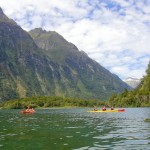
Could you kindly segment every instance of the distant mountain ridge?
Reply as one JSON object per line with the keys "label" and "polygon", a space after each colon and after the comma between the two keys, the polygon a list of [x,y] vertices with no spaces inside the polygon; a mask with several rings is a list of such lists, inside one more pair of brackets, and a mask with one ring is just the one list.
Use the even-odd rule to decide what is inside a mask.
{"label": "distant mountain ridge", "polygon": [[129,89],[129,86],[123,82],[120,78],[110,72],[100,65],[95,61],[88,57],[86,53],[79,51],[77,47],[73,44],[65,40],[62,36],[57,33],[53,31],[48,32],[39,28],[31,31],[29,33],[25,31],[13,21],[6,16],[0,8],[0,76],[0,101],[24,97],[46,95],[53,95],[67,97],[77,97],[91,99],[91,98],[98,99],[105,99],[109,98],[112,93],[118,93],[124,90],[124,88]]}
{"label": "distant mountain ridge", "polygon": [[136,88],[140,83],[140,79],[129,77],[124,80],[123,81],[133,88]]}

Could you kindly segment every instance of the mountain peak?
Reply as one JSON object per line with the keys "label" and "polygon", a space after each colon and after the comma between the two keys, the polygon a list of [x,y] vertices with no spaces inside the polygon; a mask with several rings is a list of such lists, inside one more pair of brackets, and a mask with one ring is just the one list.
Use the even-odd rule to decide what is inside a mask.
{"label": "mountain peak", "polygon": [[128,77],[124,80],[138,80],[140,79],[132,77]]}
{"label": "mountain peak", "polygon": [[15,21],[11,19],[8,18],[4,13],[2,8],[0,6],[0,22],[5,22],[10,23],[14,25],[17,25]]}
{"label": "mountain peak", "polygon": [[40,28],[36,28],[32,30],[30,31],[32,32],[46,32],[46,30],[43,30],[43,29],[39,27]]}
{"label": "mountain peak", "polygon": [[55,50],[56,53],[56,50],[60,50],[61,48],[61,51],[78,51],[77,47],[75,46],[71,43],[70,43],[62,36],[58,33],[55,31],[48,31],[44,30],[41,28],[36,28],[34,29],[29,32],[30,36],[34,39],[35,42],[38,46],[39,47],[45,50],[50,51]]}
{"label": "mountain peak", "polygon": [[[59,35],[57,32],[53,31],[47,31],[41,28],[34,28],[36,29],[32,29],[29,33],[32,34],[30,35],[34,37],[34,38],[41,35],[42,33],[42,37],[44,35],[48,36],[55,35]],[[60,34],[60,36],[61,36],[61,35]]]}

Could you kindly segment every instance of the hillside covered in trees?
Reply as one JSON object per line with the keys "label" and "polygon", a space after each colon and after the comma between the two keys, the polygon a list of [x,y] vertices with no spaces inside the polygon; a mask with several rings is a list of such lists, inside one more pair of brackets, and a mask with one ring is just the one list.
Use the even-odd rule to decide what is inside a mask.
{"label": "hillside covered in trees", "polygon": [[110,105],[112,105],[116,107],[117,105],[117,107],[121,106],[126,107],[149,107],[150,105],[150,63],[149,61],[148,67],[146,71],[146,74],[142,79],[140,84],[135,90],[131,91],[126,90],[122,93],[118,95],[114,94],[112,96],[109,101],[110,103]]}

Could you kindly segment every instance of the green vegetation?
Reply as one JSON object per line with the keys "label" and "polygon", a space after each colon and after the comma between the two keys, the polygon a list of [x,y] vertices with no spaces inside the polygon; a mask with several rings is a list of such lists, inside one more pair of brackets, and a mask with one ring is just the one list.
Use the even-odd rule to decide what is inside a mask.
{"label": "green vegetation", "polygon": [[115,94],[111,96],[110,100],[109,101],[110,105],[116,106],[131,107],[150,107],[150,64],[149,62],[148,69],[147,68],[146,73],[147,75],[142,78],[144,79],[142,79],[140,84],[134,91],[130,91],[126,90],[122,93],[118,95]]}
{"label": "green vegetation", "polygon": [[147,118],[143,121],[147,122],[150,122],[150,118]]}
{"label": "green vegetation", "polygon": [[39,108],[56,107],[89,107],[98,106],[102,106],[106,105],[107,107],[107,102],[105,101],[99,101],[91,99],[92,100],[86,100],[74,98],[67,98],[52,96],[46,96],[48,97],[42,96],[44,97],[40,96],[42,97],[36,97],[24,98],[16,100],[12,100],[1,103],[0,102],[0,107],[10,109],[22,109],[27,107],[28,106],[35,108]]}
{"label": "green vegetation", "polygon": [[[149,107],[150,105],[150,62],[146,71],[147,75],[142,79],[141,83],[137,89],[133,91],[124,90],[124,92],[118,95],[114,94],[111,97],[109,101],[100,101],[92,99],[88,100],[86,100],[78,98],[70,98],[54,96],[43,96],[37,97],[23,98],[16,100],[12,100],[4,102],[0,104],[0,107],[5,108],[15,109],[24,108],[28,106],[30,106],[34,108],[39,108],[44,107],[42,108],[51,107],[83,107],[104,106],[123,107]],[[59,88],[58,91],[59,93]]]}

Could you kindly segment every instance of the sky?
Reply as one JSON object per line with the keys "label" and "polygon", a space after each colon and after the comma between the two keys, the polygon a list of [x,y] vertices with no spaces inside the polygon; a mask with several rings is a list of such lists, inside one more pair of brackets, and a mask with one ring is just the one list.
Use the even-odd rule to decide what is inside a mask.
{"label": "sky", "polygon": [[87,53],[89,57],[96,61],[111,72],[117,75],[122,79],[129,77],[140,78],[144,76],[150,60],[150,0],[0,0],[0,6],[3,10],[6,15],[16,21],[24,30],[28,31],[32,29],[41,27],[45,30],[50,31],[55,31],[62,35],[66,40],[76,45],[78,49],[83,51]]}

